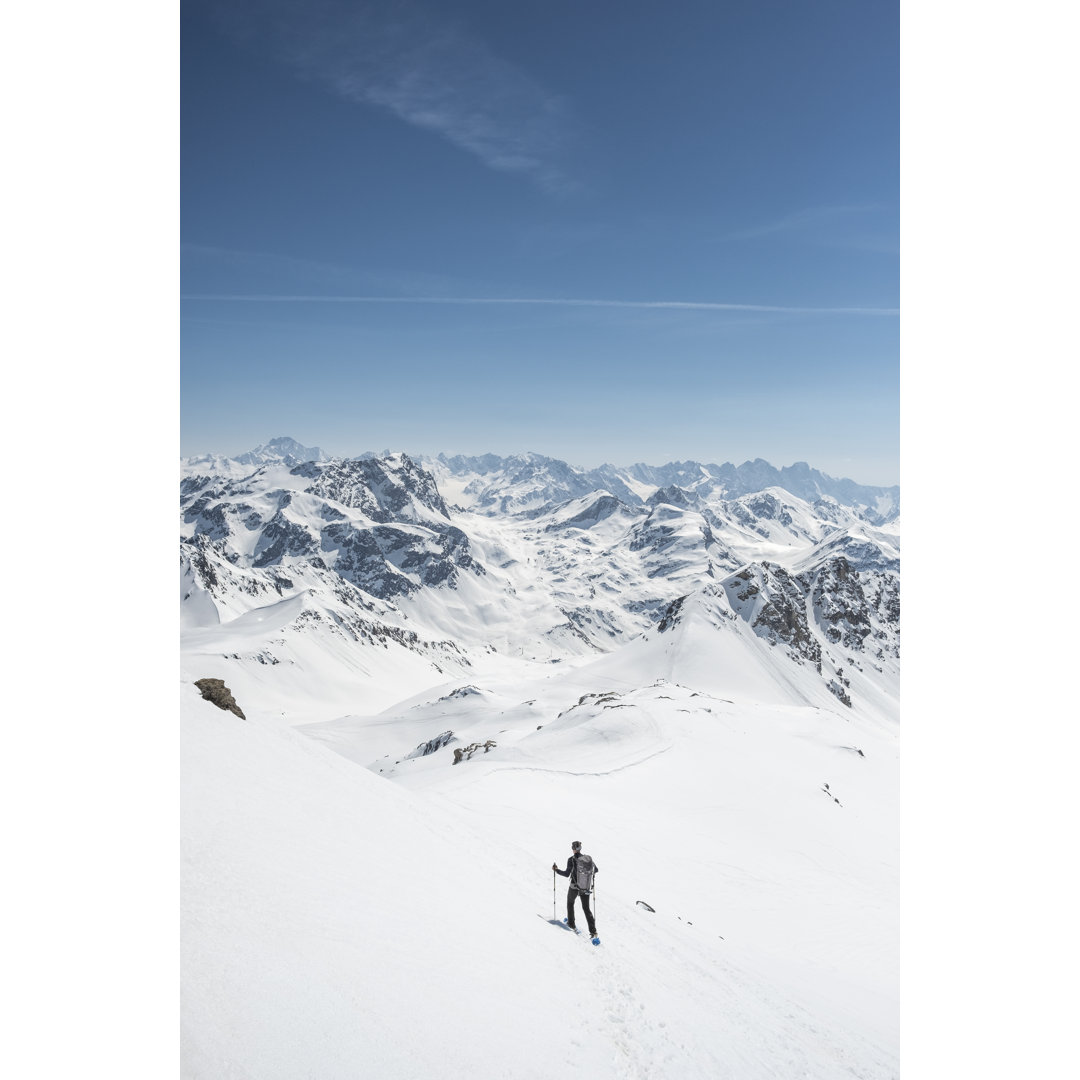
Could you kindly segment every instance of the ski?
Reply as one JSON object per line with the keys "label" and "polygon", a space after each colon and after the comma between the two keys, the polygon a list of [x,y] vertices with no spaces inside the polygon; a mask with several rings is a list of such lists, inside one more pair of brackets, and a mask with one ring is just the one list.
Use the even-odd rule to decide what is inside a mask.
{"label": "ski", "polygon": [[[583,936],[583,932],[577,928],[569,926],[567,919],[548,918],[538,914],[538,917],[542,918],[550,924],[557,927],[574,933],[578,936]],[[602,943],[597,933],[596,935],[590,935],[589,939],[592,945],[598,946]]]}

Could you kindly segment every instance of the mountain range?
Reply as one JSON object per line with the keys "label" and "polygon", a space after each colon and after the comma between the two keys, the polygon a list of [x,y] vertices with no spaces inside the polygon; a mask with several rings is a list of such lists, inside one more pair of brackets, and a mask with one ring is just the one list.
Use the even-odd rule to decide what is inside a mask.
{"label": "mountain range", "polygon": [[[391,451],[338,459],[285,438],[234,458],[206,455],[181,461],[180,581],[184,803],[185,1052],[190,1076],[348,1077],[364,1071],[382,1076],[589,1076],[897,1077],[896,927],[900,621],[899,490],[834,479],[806,465],[676,463],[582,469],[540,454],[426,457]],[[549,862],[580,834],[598,863],[599,948],[557,936],[565,904]],[[580,1052],[563,1050],[566,1015],[583,1017]],[[235,695],[231,712],[214,695]]]}
{"label": "mountain range", "polygon": [[[613,651],[636,637],[670,631],[695,603],[720,607],[748,641],[765,641],[791,664],[807,666],[835,698],[847,704],[859,696],[860,674],[874,672],[866,693],[876,699],[878,681],[895,679],[899,653],[899,491],[832,479],[802,464],[779,470],[764,462],[717,466],[690,463],[583,470],[544,456],[414,459],[403,453],[333,460],[284,438],[235,459],[189,458],[181,483],[182,624],[193,634],[212,637],[214,627],[286,600],[301,609],[275,642],[261,642],[255,654],[265,663],[293,660],[296,633],[348,638],[358,646],[392,643],[440,674],[448,663],[464,673],[486,650],[554,662]],[[818,701],[815,682],[795,696]]]}

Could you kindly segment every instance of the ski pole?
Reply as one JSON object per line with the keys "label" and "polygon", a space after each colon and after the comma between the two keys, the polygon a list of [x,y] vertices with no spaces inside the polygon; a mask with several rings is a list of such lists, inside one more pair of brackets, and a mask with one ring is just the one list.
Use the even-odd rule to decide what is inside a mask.
{"label": "ski pole", "polygon": [[553,922],[556,918],[556,874],[553,868]]}

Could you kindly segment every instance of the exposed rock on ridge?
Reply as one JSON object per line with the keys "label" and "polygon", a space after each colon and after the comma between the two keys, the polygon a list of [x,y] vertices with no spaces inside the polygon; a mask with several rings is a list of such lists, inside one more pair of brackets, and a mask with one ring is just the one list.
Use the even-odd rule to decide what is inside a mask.
{"label": "exposed rock on ridge", "polygon": [[230,689],[225,685],[224,680],[217,678],[203,678],[196,681],[194,685],[199,689],[203,698],[225,711],[229,711],[242,719],[247,719],[236,702]]}

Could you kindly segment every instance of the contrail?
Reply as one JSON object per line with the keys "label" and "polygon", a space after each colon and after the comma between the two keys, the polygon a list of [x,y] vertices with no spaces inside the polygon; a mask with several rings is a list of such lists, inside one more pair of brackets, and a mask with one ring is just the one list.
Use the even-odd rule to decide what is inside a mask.
{"label": "contrail", "polygon": [[551,298],[424,297],[401,297],[338,295],[252,294],[182,294],[181,301],[202,301],[272,303],[397,304],[461,305],[521,305],[647,309],[756,312],[761,313],[805,314],[899,315],[899,308],[877,307],[812,307],[695,301],[640,301],[593,299]]}

